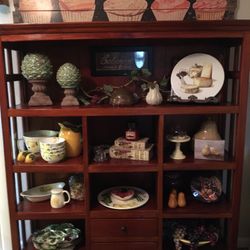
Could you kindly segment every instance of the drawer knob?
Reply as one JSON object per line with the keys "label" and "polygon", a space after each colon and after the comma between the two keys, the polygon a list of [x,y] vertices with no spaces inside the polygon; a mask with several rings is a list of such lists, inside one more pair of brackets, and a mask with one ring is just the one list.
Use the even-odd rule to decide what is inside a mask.
{"label": "drawer knob", "polygon": [[122,232],[126,232],[127,231],[127,227],[126,226],[122,226],[121,229]]}

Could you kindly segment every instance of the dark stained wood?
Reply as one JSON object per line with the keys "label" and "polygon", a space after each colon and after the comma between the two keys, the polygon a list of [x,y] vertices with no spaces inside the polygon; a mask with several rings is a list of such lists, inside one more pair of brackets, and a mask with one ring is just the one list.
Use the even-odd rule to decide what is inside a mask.
{"label": "dark stained wood", "polygon": [[12,82],[13,85],[13,81],[16,81],[24,79],[22,78],[24,77],[20,74],[7,74],[6,76],[6,80]]}
{"label": "dark stained wood", "polygon": [[[115,23],[109,22],[40,24],[28,25],[24,24],[0,25],[0,98],[3,129],[7,184],[13,245],[14,250],[20,249],[19,242],[17,220],[31,220],[34,231],[46,224],[46,220],[68,221],[69,220],[84,221],[85,233],[85,243],[79,249],[103,250],[107,249],[162,250],[164,221],[187,219],[223,219],[227,220],[225,235],[228,247],[221,243],[213,249],[220,250],[236,250],[239,216],[239,210],[242,174],[247,101],[250,61],[250,21],[228,21],[180,22],[151,22]],[[160,81],[162,75],[170,76],[174,64],[185,55],[198,52],[211,54],[219,59],[225,68],[226,77],[220,104],[205,104],[165,103],[159,106],[150,106],[142,102],[130,107],[113,107],[109,104],[72,107],[63,107],[59,105],[63,92],[55,82],[55,77],[50,81],[48,91],[54,101],[54,105],[49,107],[27,107],[27,102],[31,94],[30,87],[20,73],[20,60],[28,51],[39,51],[49,55],[56,69],[65,61],[71,60],[80,67],[81,73],[85,76],[84,84],[89,81],[99,86],[108,83],[116,85],[127,81],[129,77],[96,77],[91,75],[89,50],[92,45],[99,46],[152,46],[155,50],[153,77]],[[51,165],[40,159],[33,164],[13,163],[9,120],[24,116],[25,129],[39,128],[40,121],[48,121],[48,125],[54,126],[60,119],[68,118],[82,123],[83,151],[81,156]],[[223,161],[207,161],[194,159],[191,152],[184,161],[175,161],[170,159],[166,152],[171,145],[167,144],[165,138],[170,129],[168,123],[171,116],[181,117],[188,120],[191,115],[205,116],[215,115],[221,133],[225,135],[226,117],[230,116],[229,134],[226,139],[229,144],[229,156]],[[214,204],[205,204],[189,199],[186,208],[169,209],[166,204],[164,175],[172,171],[202,171],[205,170],[217,171],[224,170],[228,173],[227,193],[224,200]],[[51,209],[49,201],[38,203],[23,201],[16,207],[13,173],[28,173],[28,179],[32,180],[32,186],[49,179],[63,178],[70,173],[83,173],[86,192],[86,202],[73,201],[62,209]],[[93,163],[91,152],[93,142],[112,141],[116,135],[116,125],[119,133],[123,131],[129,117],[140,117],[149,128],[149,136],[155,144],[156,157],[148,162],[142,162],[122,160],[111,160],[101,163]],[[121,182],[140,186],[149,192],[151,199],[143,206],[136,209],[123,211],[106,208],[98,203],[97,198],[98,193],[105,188]],[[21,90],[21,105],[15,106],[15,101],[12,97],[12,108],[8,107],[7,87],[14,97],[13,81],[19,81]],[[17,50],[19,68],[17,73],[12,71],[11,50]],[[125,237],[116,230],[123,222],[127,222],[132,231]],[[8,62],[10,70],[7,74],[4,64],[3,49],[7,49]],[[229,68],[230,49],[234,49],[233,68]],[[29,240],[26,250],[34,250],[32,244]],[[232,90],[229,97],[225,93],[231,86]],[[166,242],[167,249],[172,250],[171,243]],[[16,126],[13,126],[14,133],[18,132]],[[105,134],[108,126],[110,134]],[[106,127],[102,125],[107,121]]]}
{"label": "dark stained wood", "polygon": [[[4,156],[6,167],[6,171],[7,189],[9,200],[8,198],[9,210],[10,218],[15,218],[16,210],[16,203],[14,198],[15,196],[15,185],[13,175],[10,167],[12,162],[12,153],[10,133],[10,124],[7,115],[8,104],[6,84],[5,76],[4,53],[2,43],[0,43],[0,59],[1,57],[0,64],[0,97],[1,115],[1,119],[3,131],[4,148],[5,156]],[[14,219],[10,219],[10,223],[12,235],[12,239],[13,243],[12,245],[13,249],[19,249],[19,234],[18,230],[17,223]]]}
{"label": "dark stained wood", "polygon": [[82,156],[78,156],[80,157],[66,159],[63,161],[56,163],[51,164],[47,162],[42,159],[37,159],[34,163],[30,164],[19,162],[15,162],[13,166],[13,171],[16,172],[66,172],[70,173],[75,172],[82,172],[84,168],[82,160]]}
{"label": "dark stained wood", "polygon": [[31,116],[44,117],[69,116],[80,116],[84,115],[89,116],[133,116],[137,115],[141,116],[146,115],[160,115],[199,114],[209,114],[232,113],[239,113],[239,106],[226,105],[224,106],[195,106],[195,110],[193,105],[189,106],[177,105],[161,105],[156,107],[150,106],[143,104],[139,104],[131,107],[113,107],[110,105],[94,106],[82,107],[65,107],[63,108],[59,106],[45,107],[33,107],[17,106],[16,109],[8,109],[8,116],[18,116],[33,117]]}
{"label": "dark stained wood", "polygon": [[194,218],[198,219],[201,218],[205,219],[207,218],[211,219],[218,218],[232,218],[233,214],[232,212],[232,208],[230,202],[224,201],[219,202],[214,204],[206,204],[198,201],[190,200],[187,201],[187,206],[183,208],[174,208],[176,209],[167,208],[167,200],[165,200],[165,207],[163,215],[164,218],[171,219],[181,219],[188,218],[192,219]]}
{"label": "dark stained wood", "polygon": [[17,210],[17,212],[16,219],[21,220],[38,220],[42,217],[44,219],[55,219],[53,218],[62,219],[81,219],[85,217],[85,206],[83,201],[79,201],[71,200],[71,202],[63,207],[64,208],[56,209],[51,208],[49,199],[48,201],[36,202],[23,201],[18,205]]}
{"label": "dark stained wood", "polygon": [[90,245],[92,245],[91,250],[108,250],[112,249],[127,250],[129,249],[134,250],[157,250],[157,243],[155,242],[144,242],[140,241],[136,242],[122,242],[120,239],[118,242],[108,243],[98,242],[94,242]]}
{"label": "dark stained wood", "polygon": [[204,170],[210,170],[229,169],[236,169],[237,167],[237,162],[232,160],[218,161],[210,161],[198,159],[194,159],[193,156],[189,156],[185,159],[180,161],[171,159],[169,158],[166,163],[165,162],[163,166],[165,171],[174,171],[178,170],[182,171],[197,170],[201,171]]}
{"label": "dark stained wood", "polygon": [[145,219],[133,219],[135,220],[127,219],[92,219],[90,223],[91,238],[93,241],[97,241],[97,238],[102,239],[106,241],[112,241],[112,238],[124,238],[125,241],[128,238],[149,237],[156,237],[158,234],[158,226],[157,219],[143,218]]}
{"label": "dark stained wood", "polygon": [[111,159],[106,162],[100,163],[93,163],[89,165],[89,169],[87,170],[91,173],[106,172],[154,172],[158,171],[159,168],[156,160],[148,161],[150,162],[145,161],[127,160]]}
{"label": "dark stained wood", "polygon": [[[229,37],[240,38],[244,36],[243,31],[249,30],[250,25],[249,21],[238,21],[216,21],[194,22],[155,22],[136,22],[114,23],[104,22],[82,23],[76,23],[72,24],[68,23],[60,24],[37,24],[29,25],[25,24],[1,25],[0,32],[3,41],[23,41],[46,40],[84,39],[113,39],[118,38],[122,39],[131,38],[160,38],[164,37],[169,38],[204,37]],[[63,33],[59,31],[63,29]],[[147,29],[144,28],[146,24]]]}

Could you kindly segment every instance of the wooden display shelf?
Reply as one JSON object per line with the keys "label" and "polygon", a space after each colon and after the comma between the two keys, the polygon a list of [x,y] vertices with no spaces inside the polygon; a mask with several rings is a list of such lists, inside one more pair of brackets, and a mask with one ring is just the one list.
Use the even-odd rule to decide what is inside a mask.
{"label": "wooden display shelf", "polygon": [[[232,216],[232,211],[231,204],[225,200],[222,201],[217,203],[209,204],[193,200],[188,200],[187,202],[187,206],[183,208],[178,207],[174,209],[168,208],[165,207],[163,214],[163,217],[169,219],[191,218],[201,218],[205,219],[224,218],[231,218]],[[165,201],[166,205],[167,201]]]}
{"label": "wooden display shelf", "polygon": [[163,165],[164,170],[169,171],[174,171],[181,170],[179,171],[199,170],[199,171],[206,170],[217,170],[221,169],[221,170],[225,169],[232,170],[236,169],[237,165],[236,161],[227,159],[223,161],[205,160],[198,159],[194,159],[194,157],[190,155],[188,155],[186,159],[182,160],[174,160],[170,158],[169,157]]}
{"label": "wooden display shelf", "polygon": [[112,173],[119,172],[155,172],[159,169],[157,164],[157,160],[145,161],[128,160],[122,159],[123,160],[117,159],[110,159],[110,160],[100,163],[91,163],[89,166],[88,171],[91,173],[97,173],[114,172]]}
{"label": "wooden display shelf", "polygon": [[68,173],[68,172],[72,173],[83,172],[83,167],[84,169],[83,162],[83,158],[84,157],[80,156],[79,157],[71,158],[66,159],[57,163],[48,163],[39,157],[34,163],[30,164],[21,163],[19,162],[15,162],[13,166],[13,171],[16,172],[64,172]]}
{"label": "wooden display shelf", "polygon": [[55,209],[51,208],[49,199],[48,201],[39,202],[35,202],[35,203],[27,201],[22,201],[17,207],[16,219],[19,220],[25,220],[32,219],[30,220],[44,219],[66,219],[64,218],[71,219],[80,219],[84,218],[86,214],[85,209],[85,202],[83,201],[79,201],[71,200],[69,204],[66,204],[63,208],[57,209]]}
{"label": "wooden display shelf", "polygon": [[[61,221],[74,220],[81,225],[85,242],[78,250],[111,249],[153,249],[162,250],[162,243],[169,250],[173,249],[173,241],[165,238],[164,222],[205,219],[226,221],[222,229],[223,240],[229,244],[221,243],[214,247],[203,247],[204,250],[237,250],[237,238],[240,209],[240,200],[244,153],[244,144],[246,120],[250,61],[250,21],[231,20],[222,21],[186,22],[128,22],[118,23],[112,22],[36,24],[32,25],[0,25],[0,97],[6,173],[12,242],[12,249],[18,250],[22,248],[21,242],[26,242],[26,232],[39,230],[46,220]],[[155,66],[149,81],[160,80],[165,73],[168,79],[174,66],[181,58],[198,52],[213,55],[222,65],[225,72],[225,80],[219,94],[219,103],[190,102],[183,100],[179,102],[167,102],[167,93],[163,92],[164,104],[157,106],[151,106],[143,102],[127,107],[115,107],[109,104],[67,107],[59,106],[64,92],[55,81],[55,71],[45,90],[54,102],[53,106],[31,107],[27,104],[32,92],[30,84],[17,72],[21,72],[22,60],[27,53],[37,52],[48,56],[55,68],[70,60],[84,76],[87,86],[103,87],[107,83],[115,87],[120,87],[125,84],[130,76],[117,75],[111,76],[105,73],[100,77],[93,75],[93,69],[98,69],[98,64],[93,64],[94,52],[116,47],[125,48],[118,53],[130,48],[150,47],[153,53],[147,60]],[[32,164],[13,163],[13,148],[11,142],[15,140],[15,136],[21,132],[55,126],[58,119],[82,122],[82,130],[84,155],[53,164],[38,160]],[[174,145],[165,141],[166,133],[179,124],[192,136],[202,121],[214,115],[220,133],[225,140],[229,154],[235,158],[219,161],[195,160],[192,153],[182,162],[170,160],[167,147],[172,150]],[[213,204],[206,204],[188,198],[186,208],[167,209],[166,184],[165,174],[172,171],[186,172],[199,170],[225,171],[225,176],[222,180],[226,198],[230,196],[230,202],[225,199]],[[31,203],[26,200],[17,205],[16,192],[24,185],[21,173],[27,173],[28,186],[45,183],[48,178],[59,180],[69,173],[83,173],[86,191],[86,203],[74,201],[60,209],[51,209],[49,200],[38,203]],[[135,117],[138,122],[138,132],[150,138],[156,145],[156,159],[146,163],[133,161],[113,160],[102,163],[93,163],[87,154],[92,150],[91,145],[108,144],[123,133],[129,120]],[[135,209],[123,210],[108,209],[97,202],[98,192],[112,185],[120,185],[121,182],[141,187],[150,192],[150,200],[143,206]],[[118,226],[121,220],[128,221],[128,225],[137,225],[140,221],[140,228],[133,227],[134,232],[129,239],[118,234],[125,229]],[[106,238],[103,242],[95,242],[90,227],[98,220],[104,223],[96,239],[102,240]],[[111,231],[107,236],[108,228],[113,230],[113,225],[117,226],[117,239]],[[29,239],[25,250],[35,250]],[[25,220],[30,221],[32,227],[25,230]],[[139,87],[128,86],[134,92]],[[140,244],[137,246],[136,238],[140,236]],[[153,230],[152,238],[146,233]],[[113,65],[112,73],[118,73]],[[216,82],[220,78],[212,77]],[[14,106],[20,100],[21,105]],[[186,148],[185,155],[188,151],[188,144]],[[100,226],[98,221],[95,229]]]}
{"label": "wooden display shelf", "polygon": [[239,113],[239,106],[235,105],[208,105],[200,106],[196,104],[198,106],[188,105],[177,105],[168,103],[168,104],[157,106],[150,106],[144,103],[140,103],[130,107],[122,107],[116,108],[114,113],[114,107],[110,105],[89,106],[69,107],[54,106],[38,107],[30,107],[26,105],[18,106],[16,108],[12,108],[8,109],[8,116],[11,117],[25,116],[26,117],[56,117],[65,116],[69,117],[86,116],[130,116],[137,115],[135,116],[150,115],[159,115],[200,114],[212,114],[235,113]]}

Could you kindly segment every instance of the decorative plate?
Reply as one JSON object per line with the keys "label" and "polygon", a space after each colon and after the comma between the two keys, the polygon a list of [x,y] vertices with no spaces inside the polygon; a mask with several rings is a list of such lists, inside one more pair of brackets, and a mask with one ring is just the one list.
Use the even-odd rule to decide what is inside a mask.
{"label": "decorative plate", "polygon": [[205,100],[209,98],[214,97],[218,94],[222,87],[224,82],[225,76],[224,70],[220,62],[214,57],[210,55],[201,53],[196,53],[187,56],[180,60],[175,66],[172,72],[171,77],[171,86],[174,94],[184,100],[191,99]]}
{"label": "decorative plate", "polygon": [[66,185],[65,184],[64,182],[56,182],[58,183],[54,183],[37,186],[20,193],[21,196],[32,202],[37,202],[44,201],[50,199],[51,193],[50,194],[51,189],[56,188],[62,188]]}
{"label": "decorative plate", "polygon": [[[137,208],[143,206],[149,199],[149,194],[144,190],[136,187],[126,186],[119,186],[117,187],[113,187],[106,189],[99,193],[97,198],[99,203],[104,206],[108,208],[120,210],[124,210]],[[122,200],[115,198],[116,197],[110,194],[115,190],[119,190],[117,189],[121,189],[133,190],[134,194],[130,199],[126,200]]]}

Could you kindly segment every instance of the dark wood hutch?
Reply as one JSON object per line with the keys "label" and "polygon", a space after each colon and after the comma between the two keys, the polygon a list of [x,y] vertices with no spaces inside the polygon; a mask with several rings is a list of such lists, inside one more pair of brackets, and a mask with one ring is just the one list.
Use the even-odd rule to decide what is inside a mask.
{"label": "dark wood hutch", "polygon": [[[242,175],[250,59],[250,21],[205,21],[201,22],[107,23],[97,22],[89,23],[29,25],[0,25],[0,95],[5,157],[13,250],[21,249],[20,238],[25,239],[25,221],[31,221],[32,232],[53,221],[74,221],[83,231],[83,241],[79,249],[103,250],[112,248],[121,250],[130,249],[136,250],[174,249],[173,243],[165,240],[164,222],[202,219],[222,221],[223,232],[217,245],[213,249],[235,250],[237,243]],[[27,52],[39,52],[48,55],[54,66],[54,71],[65,62],[70,61],[79,67],[83,77],[83,83],[91,82],[100,85],[105,83],[120,84],[128,79],[123,76],[105,76],[97,77],[91,75],[91,55],[90,50],[92,46],[98,47],[107,46],[150,46],[153,50],[153,78],[159,81],[164,74],[170,75],[176,61],[189,54],[197,52],[211,54],[221,62],[225,70],[225,82],[220,93],[220,101],[216,104],[186,104],[165,102],[159,106],[149,106],[142,102],[130,107],[113,107],[109,104],[72,107],[60,107],[60,101],[63,95],[63,91],[56,82],[55,74],[46,87],[54,103],[52,107],[29,107],[27,103],[30,95],[30,87],[21,74],[20,69],[21,60]],[[58,129],[57,122],[63,120],[77,121],[82,124],[83,152],[81,156],[50,165],[42,160],[37,160],[33,165],[15,162],[15,149],[19,132],[17,126],[19,118],[23,123],[24,131],[35,129]],[[215,117],[221,134],[226,142],[227,155],[224,161],[215,161],[195,160],[191,150],[187,158],[181,162],[170,160],[166,136],[171,125],[177,121],[185,124],[188,132],[192,134],[209,115]],[[186,208],[168,209],[165,185],[165,175],[172,171],[179,171],[190,175],[198,171],[214,171],[223,173],[224,196],[222,201],[215,204],[204,204],[190,199]],[[140,128],[155,144],[154,158],[148,162],[120,160],[113,160],[103,163],[94,163],[90,151],[91,145],[108,144],[123,133],[131,117],[138,122]],[[54,210],[50,207],[49,202],[33,203],[16,198],[22,190],[22,173],[26,173],[31,186],[42,184],[49,181],[66,180],[67,176],[73,173],[83,173],[86,196],[84,203],[73,201],[62,209]],[[122,211],[108,209],[98,204],[96,197],[102,189],[122,183],[141,187],[148,191],[150,196],[149,202],[138,209]],[[33,249],[32,242],[28,239],[24,249]]]}

